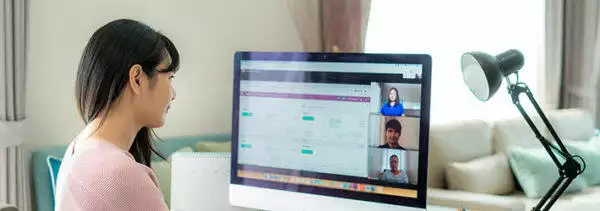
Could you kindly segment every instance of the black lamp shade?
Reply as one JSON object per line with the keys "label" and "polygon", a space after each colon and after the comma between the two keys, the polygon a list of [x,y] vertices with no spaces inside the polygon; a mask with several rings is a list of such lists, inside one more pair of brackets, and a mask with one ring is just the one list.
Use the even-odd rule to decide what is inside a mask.
{"label": "black lamp shade", "polygon": [[464,81],[474,95],[481,101],[488,101],[498,90],[504,77],[516,72],[522,68],[524,59],[522,53],[516,50],[509,50],[496,56],[492,56],[482,52],[471,52],[463,54],[461,61],[461,67]]}

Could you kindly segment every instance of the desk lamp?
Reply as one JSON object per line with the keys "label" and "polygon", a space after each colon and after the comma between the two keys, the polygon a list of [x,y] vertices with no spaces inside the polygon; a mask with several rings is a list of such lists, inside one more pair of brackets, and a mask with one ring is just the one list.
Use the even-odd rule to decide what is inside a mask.
{"label": "desk lamp", "polygon": [[[568,151],[534,98],[530,90],[526,84],[519,81],[518,72],[523,66],[524,62],[524,56],[520,51],[512,49],[494,56],[481,52],[469,52],[462,55],[461,62],[461,66],[464,82],[478,99],[482,101],[488,101],[498,90],[504,78],[508,85],[508,93],[511,95],[513,103],[518,109],[527,123],[533,131],[535,135],[552,159],[558,168],[560,176],[536,206],[532,210],[536,211],[541,210],[549,210],[556,201],[563,193],[569,185],[577,176],[583,172],[581,165],[574,159],[582,157],[571,155]],[[556,143],[555,145],[548,141],[539,131],[528,114],[524,110],[520,102],[519,96],[524,93],[526,95],[550,132]],[[557,158],[557,154],[564,158],[566,162],[562,163]],[[585,169],[585,162],[581,158],[581,160]],[[512,80],[510,76],[515,76]]]}

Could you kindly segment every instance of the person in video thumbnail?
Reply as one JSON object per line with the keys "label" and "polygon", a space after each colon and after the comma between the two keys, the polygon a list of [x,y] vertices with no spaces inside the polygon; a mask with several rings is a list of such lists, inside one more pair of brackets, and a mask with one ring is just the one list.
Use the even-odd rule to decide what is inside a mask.
{"label": "person in video thumbnail", "polygon": [[404,109],[403,105],[399,102],[399,97],[398,90],[395,88],[391,88],[389,92],[388,98],[387,102],[383,105],[380,111],[381,114],[385,116],[403,116],[405,112]]}
{"label": "person in video thumbnail", "polygon": [[389,160],[390,170],[384,170],[382,177],[383,180],[389,182],[400,183],[409,184],[408,177],[405,171],[403,171],[399,170],[399,159],[396,155],[392,155]]}
{"label": "person in video thumbnail", "polygon": [[384,148],[399,149],[404,150],[406,149],[399,145],[399,140],[401,136],[402,130],[402,126],[400,122],[399,121],[395,119],[391,119],[386,123],[385,127],[386,139],[386,143],[382,145],[381,145],[377,148]]}

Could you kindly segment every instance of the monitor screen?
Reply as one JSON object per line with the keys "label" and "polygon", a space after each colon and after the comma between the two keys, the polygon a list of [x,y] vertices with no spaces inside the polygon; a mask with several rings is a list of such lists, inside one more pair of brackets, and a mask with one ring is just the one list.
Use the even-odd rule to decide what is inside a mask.
{"label": "monitor screen", "polygon": [[232,183],[250,186],[408,206],[425,208],[427,164],[427,149],[429,125],[430,57],[423,55],[297,53],[257,53],[241,52],[236,54],[233,116]]}

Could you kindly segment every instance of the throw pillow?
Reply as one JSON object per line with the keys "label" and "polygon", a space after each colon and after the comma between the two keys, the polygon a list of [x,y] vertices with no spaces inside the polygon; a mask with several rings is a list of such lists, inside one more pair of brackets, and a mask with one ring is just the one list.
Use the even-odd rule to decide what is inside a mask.
{"label": "throw pillow", "polygon": [[[152,170],[153,168],[158,183],[162,193],[163,193],[164,199],[166,204],[170,207],[170,202],[171,180],[171,165],[170,163],[171,157],[168,157],[168,160],[164,161],[166,160],[156,161],[152,162]],[[190,147],[185,147],[175,151],[178,152],[193,152],[193,149]]]}
{"label": "throw pillow", "polygon": [[199,142],[196,146],[196,152],[231,152],[231,141],[215,141],[211,142]]}
{"label": "throw pillow", "polygon": [[52,155],[47,156],[47,164],[50,176],[50,186],[52,191],[51,195],[52,199],[52,202],[54,202],[55,193],[56,189],[56,181],[62,161],[63,160]]}
{"label": "throw pillow", "polygon": [[507,157],[503,154],[496,154],[476,159],[466,162],[453,162],[448,164],[446,168],[446,176],[449,189],[488,194],[506,194],[511,193],[514,189],[514,182],[511,170],[509,166]]}
{"label": "throw pillow", "polygon": [[591,186],[600,184],[600,148],[596,146],[596,139],[594,138],[589,141],[585,142],[579,141],[565,141],[564,144],[567,149],[573,155],[578,155],[584,159],[586,165],[583,173],[578,177],[583,177],[587,183],[587,184]]}
{"label": "throw pillow", "polygon": [[[543,196],[546,193],[559,177],[557,167],[551,158],[547,153],[543,147],[531,148],[513,147],[515,146],[509,148],[507,154],[510,166],[524,192],[527,197],[535,198]],[[565,192],[575,192],[584,189],[586,186],[585,180],[578,176],[567,188]],[[562,164],[565,160],[558,156],[557,156]]]}

